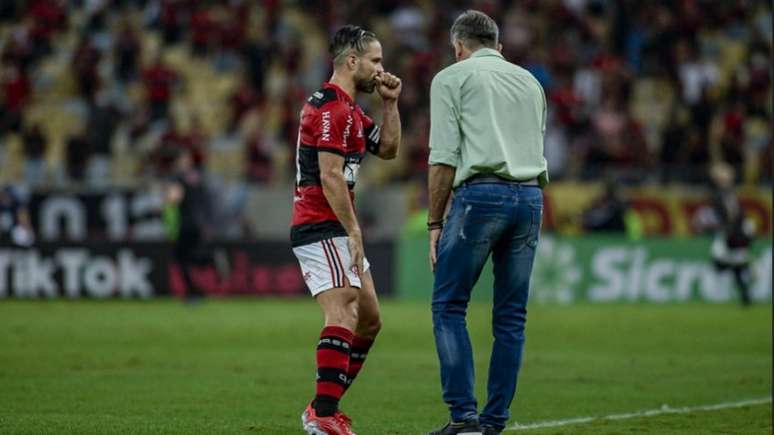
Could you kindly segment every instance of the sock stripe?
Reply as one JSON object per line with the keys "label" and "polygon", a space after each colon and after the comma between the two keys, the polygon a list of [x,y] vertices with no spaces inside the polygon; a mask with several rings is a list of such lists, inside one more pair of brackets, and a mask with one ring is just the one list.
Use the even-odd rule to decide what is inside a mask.
{"label": "sock stripe", "polygon": [[329,343],[321,343],[317,345],[317,350],[320,351],[322,350],[340,352],[349,355],[349,348],[345,346],[331,344]]}
{"label": "sock stripe", "polygon": [[339,349],[348,354],[349,355],[351,351],[351,345],[346,341],[347,340],[337,336],[324,336],[319,339],[318,345],[318,349]]}
{"label": "sock stripe", "polygon": [[344,393],[346,386],[341,385],[337,383],[329,382],[318,382],[316,389],[316,398],[323,395],[328,396],[335,399],[337,404],[338,400],[334,398],[340,398]]}
{"label": "sock stripe", "polygon": [[364,361],[368,355],[367,352],[357,352],[354,348],[350,356],[351,365],[353,361]]}
{"label": "sock stripe", "polygon": [[338,397],[332,394],[320,394],[316,396],[314,400],[315,404],[321,403],[325,402],[331,404],[336,404],[340,400],[335,397]]}
{"label": "sock stripe", "polygon": [[339,368],[331,367],[319,367],[317,371],[317,383],[326,382],[335,383],[343,386],[347,384],[347,379],[348,379],[346,371]]}
{"label": "sock stripe", "polygon": [[321,367],[342,367],[338,362],[339,359],[346,358],[346,353],[339,350],[331,349],[318,349],[317,352],[318,365]]}

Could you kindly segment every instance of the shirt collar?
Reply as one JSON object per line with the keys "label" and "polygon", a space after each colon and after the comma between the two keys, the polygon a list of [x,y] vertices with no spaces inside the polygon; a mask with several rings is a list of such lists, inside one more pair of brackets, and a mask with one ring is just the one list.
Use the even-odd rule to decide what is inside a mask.
{"label": "shirt collar", "polygon": [[504,58],[502,54],[498,51],[492,48],[480,48],[471,54],[470,58],[479,57],[492,56],[496,56],[502,58]]}
{"label": "shirt collar", "polygon": [[326,88],[330,88],[335,90],[337,94],[345,99],[348,103],[353,104],[354,104],[354,102],[352,98],[339,86],[333,83],[329,82],[324,82],[323,87]]}

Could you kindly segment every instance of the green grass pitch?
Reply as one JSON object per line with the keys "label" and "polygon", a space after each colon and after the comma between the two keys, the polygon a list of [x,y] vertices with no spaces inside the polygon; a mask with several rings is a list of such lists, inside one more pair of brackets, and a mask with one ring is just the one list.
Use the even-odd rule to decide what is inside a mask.
{"label": "green grass pitch", "polygon": [[[138,301],[0,301],[0,434],[301,434],[299,415],[314,392],[314,348],[321,324],[320,312],[313,300],[246,300],[211,300],[193,308],[172,300]],[[530,306],[527,346],[511,420],[521,424],[658,409],[664,404],[678,408],[771,397],[772,341],[771,304],[745,310],[735,305],[688,304],[684,305],[618,305]],[[384,329],[360,377],[342,401],[342,409],[354,418],[354,430],[360,434],[420,434],[444,423],[448,415],[441,399],[428,304],[388,301],[383,304]],[[618,420],[601,420],[559,427],[504,432],[514,434],[772,434],[771,402],[747,407]],[[476,352],[478,399],[484,398],[487,357],[491,345],[489,306],[475,302],[469,311],[469,324]]]}

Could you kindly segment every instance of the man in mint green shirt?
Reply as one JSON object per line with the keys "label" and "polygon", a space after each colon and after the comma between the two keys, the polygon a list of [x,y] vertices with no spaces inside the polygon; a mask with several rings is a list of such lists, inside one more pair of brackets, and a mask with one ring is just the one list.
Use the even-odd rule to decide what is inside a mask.
{"label": "man in mint green shirt", "polygon": [[[529,284],[541,223],[543,203],[541,187],[548,182],[546,161],[543,155],[543,138],[546,122],[546,101],[541,85],[528,71],[505,60],[501,54],[497,26],[491,18],[481,12],[468,10],[457,18],[450,31],[457,61],[437,74],[431,85],[431,122],[429,168],[429,199],[430,263],[435,275],[432,303],[434,332],[440,365],[444,401],[450,406],[451,422],[429,435],[471,434],[500,435],[508,419],[522,356]],[[493,334],[495,338],[490,362],[487,403],[479,415],[475,395],[472,350],[465,322],[465,315],[471,292],[490,253],[494,264]],[[448,214],[443,219],[453,188],[454,192]]]}

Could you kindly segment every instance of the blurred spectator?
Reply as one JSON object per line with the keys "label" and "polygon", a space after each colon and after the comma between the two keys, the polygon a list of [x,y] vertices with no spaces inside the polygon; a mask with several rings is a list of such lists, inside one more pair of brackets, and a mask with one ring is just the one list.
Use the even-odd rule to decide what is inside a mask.
{"label": "blurred spectator", "polygon": [[30,80],[20,67],[14,64],[8,65],[4,65],[0,64],[0,84],[2,84],[3,96],[3,101],[0,109],[0,136],[7,131],[19,132],[21,128],[22,122],[23,110],[28,101],[31,90]]}
{"label": "blurred spectator", "polygon": [[593,200],[589,207],[582,213],[582,226],[585,231],[608,233],[625,233],[629,239],[636,240],[642,238],[644,234],[644,225],[638,213],[634,211],[623,197],[620,191],[620,183],[616,180],[610,179],[605,182],[603,194]]}
{"label": "blurred spectator", "polygon": [[641,126],[621,104],[611,97],[604,100],[602,108],[595,113],[592,119],[595,139],[587,157],[589,171],[598,172],[601,165],[612,164],[620,168],[626,168],[625,172],[619,174],[629,179],[640,179],[649,160],[648,152]]}
{"label": "blurred spectator", "polygon": [[88,182],[94,187],[105,187],[110,179],[110,170],[112,154],[112,142],[120,117],[118,110],[107,99],[106,94],[101,93],[89,107],[89,112],[86,127],[86,138],[89,144],[90,154],[86,171]]}
{"label": "blurred spectator", "polygon": [[70,136],[66,144],[65,156],[66,168],[66,178],[75,182],[80,182],[84,181],[86,173],[87,163],[91,155],[91,147],[85,130]]}
{"label": "blurred spectator", "polygon": [[51,39],[56,32],[66,27],[66,6],[64,1],[58,0],[33,0],[28,5],[28,15],[32,21],[29,27],[33,42],[33,57],[38,58],[51,52]]}
{"label": "blurred spectator", "polygon": [[247,40],[242,50],[243,63],[248,80],[259,97],[263,98],[266,72],[270,62],[270,51],[262,39],[256,37]]}
{"label": "blurred spectator", "polygon": [[169,108],[174,88],[178,83],[179,78],[177,72],[165,64],[161,55],[158,55],[153,64],[144,71],[143,78],[146,89],[146,95],[150,110],[150,119],[153,121],[166,118],[169,114]]}
{"label": "blurred spectator", "polygon": [[94,47],[90,36],[84,35],[81,39],[74,53],[72,64],[72,69],[78,88],[79,95],[87,101],[92,101],[98,89],[99,85],[98,64],[100,60],[100,52]]}
{"label": "blurred spectator", "polygon": [[184,17],[183,0],[161,0],[160,11],[160,24],[162,31],[163,40],[165,44],[170,45],[178,43],[181,37],[183,29]]}
{"label": "blurred spectator", "polygon": [[603,194],[593,200],[589,207],[583,212],[582,223],[584,230],[592,232],[618,232],[623,233],[626,229],[625,217],[628,206],[626,202],[622,199],[616,181],[609,181],[605,183]]}
{"label": "blurred spectator", "polygon": [[231,119],[227,130],[232,133],[237,129],[245,114],[256,107],[259,102],[259,96],[250,82],[246,80],[243,80],[238,88],[230,97],[231,113]]}
{"label": "blurred spectator", "polygon": [[206,164],[208,143],[210,139],[210,135],[206,130],[198,115],[193,114],[190,118],[189,123],[189,128],[184,142],[192,156],[196,169],[203,170]]}
{"label": "blurred spectator", "polygon": [[6,45],[2,50],[0,57],[0,61],[7,65],[16,65],[22,72],[26,72],[33,60],[32,43],[30,35],[26,28],[20,26],[13,30]]}
{"label": "blurred spectator", "polygon": [[690,106],[696,105],[707,88],[716,84],[718,80],[718,72],[717,67],[714,63],[699,59],[695,47],[690,44],[687,40],[681,40],[677,45],[675,49],[676,62],[678,63],[678,72],[681,83],[683,101]]}
{"label": "blurred spectator", "polygon": [[125,84],[133,81],[137,78],[139,71],[138,65],[141,53],[141,48],[139,36],[128,19],[122,22],[119,32],[116,38],[114,49],[115,63],[115,77],[121,83]]}
{"label": "blurred spectator", "polygon": [[196,56],[202,57],[208,55],[217,34],[217,25],[209,8],[200,5],[194,9],[191,15],[190,28],[191,26],[191,53]]}
{"label": "blurred spectator", "polygon": [[745,117],[745,108],[743,102],[738,100],[731,101],[726,109],[718,114],[717,122],[720,130],[719,140],[720,150],[719,159],[733,166],[735,173],[743,173],[744,153],[744,132],[743,125]]}
{"label": "blurred spectator", "polygon": [[215,57],[215,67],[217,71],[222,72],[232,71],[236,68],[238,59],[238,53],[245,43],[247,28],[247,17],[249,17],[249,7],[247,2],[241,1],[233,1],[228,4],[224,16],[218,28],[218,33],[217,38],[218,42]]}
{"label": "blurred spectator", "polygon": [[14,246],[30,246],[34,241],[34,235],[27,206],[27,199],[25,194],[17,188],[12,185],[0,186],[0,247],[9,245]]}
{"label": "blurred spectator", "polygon": [[25,129],[22,136],[23,140],[25,163],[24,174],[26,183],[33,187],[38,187],[42,186],[46,179],[46,171],[45,156],[47,148],[47,142],[42,132],[39,124],[36,123]]}
{"label": "blurred spectator", "polygon": [[256,119],[251,126],[247,127],[247,132],[245,141],[245,145],[247,162],[247,179],[252,182],[259,183],[268,183],[272,180],[273,170],[271,142],[267,139],[264,131],[263,124],[259,116],[255,116]]}
{"label": "blurred spectator", "polygon": [[[553,176],[569,180],[627,176],[623,182],[702,182],[706,166],[715,159],[729,162],[746,182],[770,182],[772,95],[771,75],[772,31],[771,4],[760,0],[728,1],[641,2],[636,0],[474,1],[425,2],[405,1],[339,3],[328,0],[296,2],[231,0],[227,1],[175,0],[30,0],[23,2],[0,1],[0,133],[20,133],[26,113],[45,113],[50,143],[70,143],[62,126],[73,120],[85,126],[95,114],[67,101],[74,93],[90,106],[101,92],[115,93],[113,100],[122,113],[107,130],[128,130],[128,151],[145,153],[157,144],[175,100],[174,116],[207,112],[207,136],[244,141],[243,147],[229,147],[230,152],[252,153],[258,169],[266,165],[267,155],[260,151],[261,138],[277,142],[276,152],[292,164],[297,131],[296,116],[313,83],[330,72],[325,50],[328,35],[345,22],[355,22],[377,31],[384,50],[385,68],[404,78],[401,104],[406,140],[418,141],[405,147],[413,155],[400,160],[397,180],[416,178],[420,173],[422,117],[427,117],[429,84],[434,73],[452,62],[448,36],[448,24],[458,11],[473,6],[500,18],[504,56],[531,71],[544,88],[551,114],[546,137],[546,153]],[[245,114],[258,107],[262,110],[263,134],[236,139],[235,135]],[[290,182],[286,170],[271,171],[269,182]],[[126,157],[104,154],[104,139],[89,145],[107,160]],[[55,173],[79,163],[64,158],[51,168]],[[138,96],[137,78],[145,97]],[[207,111],[191,109],[210,104]],[[668,165],[654,171],[653,163]]]}
{"label": "blurred spectator", "polygon": [[159,142],[155,149],[152,151],[151,162],[155,170],[158,175],[165,176],[173,169],[174,159],[184,152],[190,155],[189,157],[197,170],[201,170],[204,165],[205,157],[204,143],[207,139],[207,136],[196,117],[192,118],[190,129],[188,133],[182,131],[174,117],[167,118],[167,128],[160,137]]}

